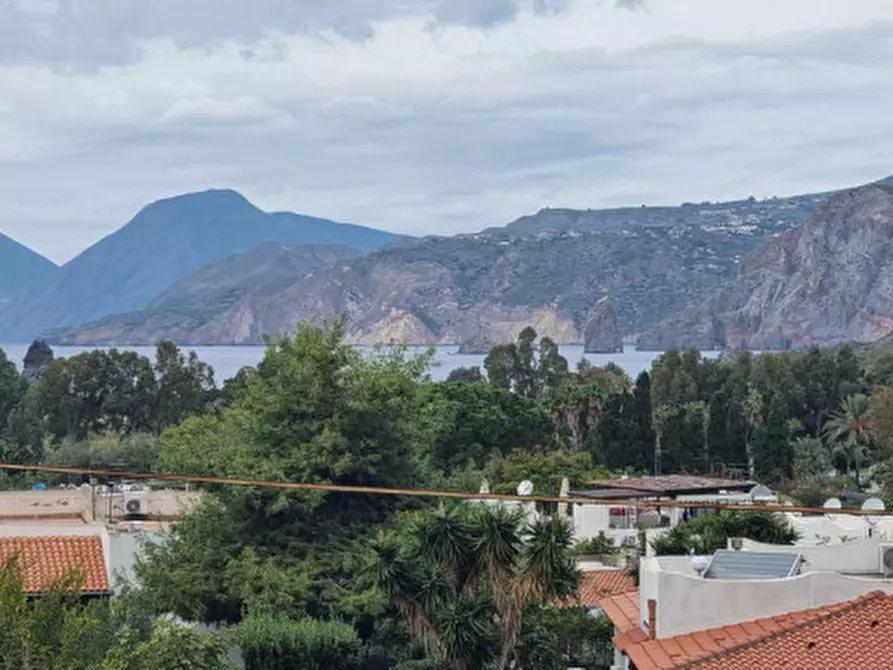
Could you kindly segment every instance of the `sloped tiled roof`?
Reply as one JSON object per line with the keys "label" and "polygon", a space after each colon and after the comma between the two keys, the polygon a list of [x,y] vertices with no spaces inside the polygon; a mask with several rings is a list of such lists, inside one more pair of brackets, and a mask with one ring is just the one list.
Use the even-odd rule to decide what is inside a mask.
{"label": "sloped tiled roof", "polygon": [[612,621],[621,634],[625,634],[637,630],[641,631],[639,619],[640,605],[640,594],[638,588],[613,596],[602,598],[597,604]]}
{"label": "sloped tiled roof", "polygon": [[598,606],[601,600],[608,596],[612,596],[632,591],[637,589],[633,579],[626,570],[620,569],[596,570],[584,572],[578,592],[579,600],[579,605],[586,607]]}
{"label": "sloped tiled roof", "polygon": [[[689,667],[706,670],[733,670],[759,668],[784,668],[792,670],[803,670],[821,667],[893,668],[893,599],[880,592],[874,592],[860,599],[706,630],[670,638],[649,640],[638,624],[638,600],[635,604],[635,628],[632,627],[631,612],[601,606],[621,632],[614,640],[615,647],[626,653],[639,670],[674,670]],[[889,656],[884,656],[883,662],[859,660],[854,666],[834,660],[842,657],[821,655],[835,649],[862,645],[868,648],[878,644],[887,646]],[[866,612],[858,622],[847,623],[857,610]],[[876,615],[875,604],[886,612],[885,618]],[[849,639],[845,631],[852,627],[858,634]],[[808,641],[800,634],[804,631],[815,631]],[[870,625],[875,621],[886,622],[886,627]],[[868,624],[860,620],[872,617]],[[872,610],[863,606],[872,603]],[[868,658],[857,654],[855,658]]]}
{"label": "sloped tiled roof", "polygon": [[893,597],[877,591],[788,630],[743,645],[719,656],[711,657],[687,666],[703,670],[748,670],[754,668],[783,668],[787,670],[812,670],[816,668],[858,668],[862,670],[886,670],[893,667]]}
{"label": "sloped tiled roof", "polygon": [[47,590],[53,586],[55,582],[73,570],[80,568],[83,572],[84,581],[80,586],[81,592],[94,593],[105,593],[111,591],[101,540],[99,536],[52,536],[50,537],[22,537],[0,538],[0,564],[4,564],[10,558],[17,556],[23,575],[23,588],[26,593],[39,593]]}

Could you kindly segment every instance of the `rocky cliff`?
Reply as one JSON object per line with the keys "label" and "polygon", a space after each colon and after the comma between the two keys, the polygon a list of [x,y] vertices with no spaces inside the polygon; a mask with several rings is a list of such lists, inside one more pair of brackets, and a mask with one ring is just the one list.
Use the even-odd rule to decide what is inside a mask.
{"label": "rocky cliff", "polygon": [[605,297],[598,301],[592,314],[588,319],[584,329],[584,353],[622,353],[623,349],[622,335],[618,327],[616,315],[613,304],[609,298]]}
{"label": "rocky cliff", "polygon": [[[259,343],[265,333],[292,332],[297,322],[314,317],[333,318],[348,315],[348,340],[362,344],[393,341],[411,344],[459,344],[477,338],[494,343],[513,342],[524,327],[532,324],[539,334],[561,343],[583,343],[587,324],[600,298],[610,296],[616,327],[592,326],[591,340],[614,346],[618,335],[638,335],[656,321],[677,315],[701,302],[738,272],[741,259],[767,241],[792,229],[832,195],[818,194],[790,198],[603,210],[545,210],[501,228],[449,238],[433,237],[316,267],[285,285],[218,304],[195,295],[191,300],[206,303],[210,312],[199,325],[190,321],[186,302],[171,324],[166,306],[147,322],[145,310],[55,332],[52,340],[85,344],[150,343],[163,336],[188,344]],[[712,340],[711,322],[703,338]]]}
{"label": "rocky cliff", "polygon": [[342,245],[288,245],[270,242],[262,244],[248,252],[231,256],[221,261],[209,264],[175,284],[149,303],[144,309],[121,315],[110,316],[75,330],[64,329],[52,330],[47,333],[47,339],[55,344],[77,344],[99,342],[106,344],[153,344],[163,339],[171,339],[182,344],[234,344],[259,341],[268,330],[263,306],[268,298],[287,287],[314,267],[359,256],[359,252]]}
{"label": "rocky cliff", "polygon": [[699,306],[668,317],[646,330],[639,339],[640,348],[661,350],[673,345],[709,349],[728,347],[760,350],[798,348],[813,344],[826,345],[844,341],[871,342],[893,332],[893,189],[880,185],[871,185],[838,194],[810,215],[801,226],[769,242],[743,259],[737,277]]}

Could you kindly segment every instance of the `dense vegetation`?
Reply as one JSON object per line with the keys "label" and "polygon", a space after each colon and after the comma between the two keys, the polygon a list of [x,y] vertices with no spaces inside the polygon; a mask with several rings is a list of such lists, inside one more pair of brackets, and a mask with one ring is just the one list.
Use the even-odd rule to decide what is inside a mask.
{"label": "dense vegetation", "polygon": [[[563,477],[576,486],[613,472],[689,472],[758,478],[804,504],[818,504],[833,491],[888,485],[893,434],[893,353],[875,352],[863,357],[849,347],[757,356],[742,354],[733,361],[706,360],[696,351],[668,351],[634,381],[616,366],[572,368],[550,341],[526,329],[515,343],[492,349],[481,370],[459,370],[446,383],[429,381],[430,354],[409,358],[398,347],[365,356],[343,342],[342,323],[329,327],[301,326],[295,336],[271,343],[262,362],[217,389],[211,368],[167,342],[159,345],[155,362],[124,350],[93,351],[65,359],[45,360],[21,374],[0,353],[0,442],[3,460],[349,485],[476,490],[485,479],[493,491],[507,491],[528,478],[538,493],[557,493]],[[250,668],[417,668],[559,668],[570,656],[582,663],[599,655],[610,630],[580,610],[552,605],[574,593],[578,577],[570,556],[593,547],[573,547],[568,524],[551,516],[533,524],[500,508],[476,503],[438,506],[437,501],[399,496],[312,493],[249,487],[211,487],[198,509],[174,527],[165,542],[150,544],[136,570],[142,584],[121,601],[139,602],[145,626],[70,605],[73,619],[96,620],[97,651],[71,667],[142,668],[128,653],[162,654],[169,635],[185,635],[180,643],[215,666],[224,641],[213,634],[203,646],[176,627],[151,625],[153,616],[172,613],[185,620],[227,627]],[[656,548],[660,552],[710,551],[732,534],[789,543],[794,535],[770,516],[736,513],[700,518],[669,534]],[[9,475],[5,486],[26,486],[34,479]],[[53,632],[56,651],[67,638]]]}

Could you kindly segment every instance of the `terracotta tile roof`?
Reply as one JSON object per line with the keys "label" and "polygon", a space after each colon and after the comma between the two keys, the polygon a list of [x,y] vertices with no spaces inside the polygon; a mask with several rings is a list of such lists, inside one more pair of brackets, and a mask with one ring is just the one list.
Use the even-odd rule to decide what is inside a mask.
{"label": "terracotta tile roof", "polygon": [[738,490],[750,490],[755,484],[749,481],[739,480],[719,479],[707,477],[684,475],[666,475],[658,476],[626,477],[628,478],[594,480],[586,483],[591,487],[622,489],[628,489],[652,494],[680,492],[716,491],[723,489]]}
{"label": "terracotta tile roof", "polygon": [[[613,638],[615,646],[627,654],[638,670],[672,670],[691,667],[707,670],[737,670],[747,668],[780,668],[801,669],[821,667],[851,667],[870,668],[893,667],[893,599],[879,591],[860,599],[702,631],[670,638],[650,640],[636,623],[636,630],[630,629]],[[880,643],[889,645],[890,657],[880,664],[860,661],[854,665],[835,662],[834,658],[816,655],[820,645],[808,646],[820,636],[814,633],[807,642],[802,640],[801,631],[825,632],[821,646],[824,650],[862,645],[870,649]],[[848,623],[850,614],[869,602],[884,604],[886,628],[882,631],[859,622]],[[851,628],[865,632],[858,642],[848,639],[848,633],[842,632]],[[797,659],[797,653],[806,651],[810,653],[802,664]],[[825,631],[825,622],[844,621]],[[616,626],[618,620],[603,607]],[[625,624],[629,616],[617,614]],[[874,638],[875,632],[889,636]]]}
{"label": "terracotta tile roof", "polygon": [[753,668],[783,668],[787,670],[812,670],[816,668],[858,668],[862,670],[884,670],[893,667],[893,598],[880,591],[876,591],[822,616],[806,621],[795,627],[743,645],[719,656],[709,658],[691,665],[699,670],[747,670]]}
{"label": "terracotta tile roof", "polygon": [[620,632],[621,636],[637,630],[641,632],[640,621],[640,594],[638,588],[613,596],[602,598],[598,603],[598,607],[602,609]]}
{"label": "terracotta tile roof", "polygon": [[606,570],[594,570],[583,572],[580,586],[578,590],[578,598],[562,603],[566,606],[591,607],[599,606],[601,600],[608,596],[612,596],[628,592],[637,589],[633,579],[625,569],[608,569]]}
{"label": "terracotta tile roof", "polygon": [[81,568],[84,572],[84,580],[79,589],[84,592],[103,593],[111,591],[101,540],[98,536],[79,537],[71,536],[52,536],[48,537],[20,537],[0,538],[0,563],[4,563],[13,556],[17,556],[23,572],[24,590],[29,593],[39,593],[53,586],[54,582],[63,577],[72,569]]}

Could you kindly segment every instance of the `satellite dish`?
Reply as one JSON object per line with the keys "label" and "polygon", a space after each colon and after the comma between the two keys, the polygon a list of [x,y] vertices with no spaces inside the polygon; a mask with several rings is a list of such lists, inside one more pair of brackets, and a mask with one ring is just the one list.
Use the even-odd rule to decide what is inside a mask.
{"label": "satellite dish", "polygon": [[758,484],[752,488],[749,493],[749,497],[753,500],[767,500],[775,497],[771,489],[762,484]]}
{"label": "satellite dish", "polygon": [[833,510],[838,510],[842,509],[842,504],[839,498],[833,497],[825,501],[822,507],[826,510],[825,516],[830,520],[834,521],[836,517],[833,513],[829,512]]}
{"label": "satellite dish", "polygon": [[706,556],[692,556],[691,561],[691,566],[694,572],[700,577],[702,576],[709,566],[710,562],[710,557]]}
{"label": "satellite dish", "polygon": [[524,480],[518,485],[517,490],[518,495],[523,496],[529,496],[533,494],[534,488],[533,483],[529,480]]}

